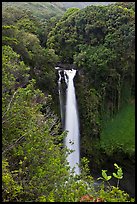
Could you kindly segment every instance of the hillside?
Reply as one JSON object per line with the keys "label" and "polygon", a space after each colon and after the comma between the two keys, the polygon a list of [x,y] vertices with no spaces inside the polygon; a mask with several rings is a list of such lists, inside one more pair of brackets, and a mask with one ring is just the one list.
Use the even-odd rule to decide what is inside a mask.
{"label": "hillside", "polygon": [[32,12],[33,15],[38,18],[43,20],[54,16],[61,16],[68,8],[73,7],[79,8],[81,9],[87,6],[92,5],[106,5],[113,2],[2,2],[2,6],[4,10],[5,8],[9,7],[12,7],[20,9],[28,10],[28,11]]}
{"label": "hillside", "polygon": [[80,8],[81,9],[87,7],[85,6],[96,5],[106,5],[111,4],[116,2],[57,2],[57,6],[58,4],[63,5],[64,8],[69,8],[73,7]]}
{"label": "hillside", "polygon": [[51,2],[3,2],[2,5],[3,9],[8,8],[6,7],[11,7],[15,8],[22,9],[30,11],[33,15],[34,16],[40,19],[45,19],[45,18],[47,19],[56,15],[58,16],[62,15],[65,11],[66,10],[62,5]]}

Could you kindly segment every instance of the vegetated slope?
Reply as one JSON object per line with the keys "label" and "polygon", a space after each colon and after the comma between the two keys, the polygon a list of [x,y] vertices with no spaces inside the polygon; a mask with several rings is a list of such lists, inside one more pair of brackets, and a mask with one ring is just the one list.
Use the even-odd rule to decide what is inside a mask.
{"label": "vegetated slope", "polygon": [[63,6],[59,4],[55,4],[54,2],[4,2],[2,3],[3,9],[9,7],[13,7],[15,8],[27,10],[31,12],[34,16],[35,17],[40,18],[38,19],[44,20],[45,18],[47,19],[54,16],[58,16],[62,15],[65,11],[66,10]]}
{"label": "vegetated slope", "polygon": [[110,152],[110,154],[119,150],[117,149],[121,149],[126,153],[133,154],[135,150],[135,105],[133,104],[127,104],[129,105],[125,105],[117,115],[112,119],[108,122],[106,124],[101,134],[101,145],[105,151],[105,149],[107,149],[107,153]]}
{"label": "vegetated slope", "polygon": [[81,9],[87,7],[85,6],[96,5],[106,5],[111,4],[116,2],[57,2],[57,4],[60,3],[66,8],[77,7],[75,8],[80,8]]}
{"label": "vegetated slope", "polygon": [[12,7],[20,9],[28,10],[33,13],[33,15],[39,18],[40,19],[44,20],[44,18],[49,18],[55,16],[61,16],[66,10],[67,9],[71,7],[81,8],[81,9],[85,7],[93,4],[96,5],[106,5],[114,2],[2,2],[3,9],[4,8],[9,7],[13,6]]}

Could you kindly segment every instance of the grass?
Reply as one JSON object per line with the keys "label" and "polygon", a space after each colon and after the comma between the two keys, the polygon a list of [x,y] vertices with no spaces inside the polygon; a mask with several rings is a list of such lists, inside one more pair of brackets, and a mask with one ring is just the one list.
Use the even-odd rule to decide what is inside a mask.
{"label": "grass", "polygon": [[111,154],[119,149],[122,149],[125,153],[132,154],[135,152],[135,107],[134,103],[131,103],[124,106],[115,117],[106,123],[104,128],[101,134],[101,138],[100,143],[101,141],[101,146],[105,151],[106,153]]}

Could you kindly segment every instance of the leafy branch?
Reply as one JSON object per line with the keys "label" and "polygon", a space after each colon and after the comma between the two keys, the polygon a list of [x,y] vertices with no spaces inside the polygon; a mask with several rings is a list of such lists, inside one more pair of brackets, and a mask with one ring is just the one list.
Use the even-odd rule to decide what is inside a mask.
{"label": "leafy branch", "polygon": [[115,163],[114,164],[115,168],[117,169],[117,173],[113,173],[113,176],[118,179],[117,184],[117,188],[119,185],[119,180],[123,178],[123,173],[121,168]]}
{"label": "leafy branch", "polygon": [[[121,167],[119,167],[115,162],[114,164],[115,168],[117,169],[117,173],[114,173],[113,171],[112,175],[116,178],[118,179],[117,184],[117,189],[119,185],[119,180],[123,178],[123,172]],[[112,177],[113,176],[108,176],[106,172],[108,171],[106,170],[102,170],[102,177],[99,177],[97,180],[103,179],[102,180],[107,182],[110,188],[111,188],[111,186],[109,182],[109,181]]]}

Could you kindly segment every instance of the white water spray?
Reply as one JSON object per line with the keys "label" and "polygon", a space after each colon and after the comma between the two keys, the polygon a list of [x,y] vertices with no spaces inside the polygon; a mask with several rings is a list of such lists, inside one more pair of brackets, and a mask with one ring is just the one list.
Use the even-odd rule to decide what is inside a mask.
{"label": "white water spray", "polygon": [[59,69],[58,74],[59,74],[58,85],[58,89],[59,95],[60,109],[61,117],[62,127],[64,124],[64,119],[63,106],[63,102],[62,93],[61,80],[62,79],[61,75],[61,71]]}
{"label": "white water spray", "polygon": [[66,145],[68,149],[73,150],[73,152],[68,155],[67,159],[69,163],[71,170],[74,166],[75,168],[75,174],[80,174],[80,169],[78,165],[79,165],[80,159],[80,155],[79,136],[79,125],[77,107],[75,92],[75,89],[73,80],[75,76],[76,72],[76,70],[64,70],[65,81],[67,84],[67,90],[66,103],[66,107],[65,126],[65,130],[68,131],[67,136],[65,139],[65,145]]}

